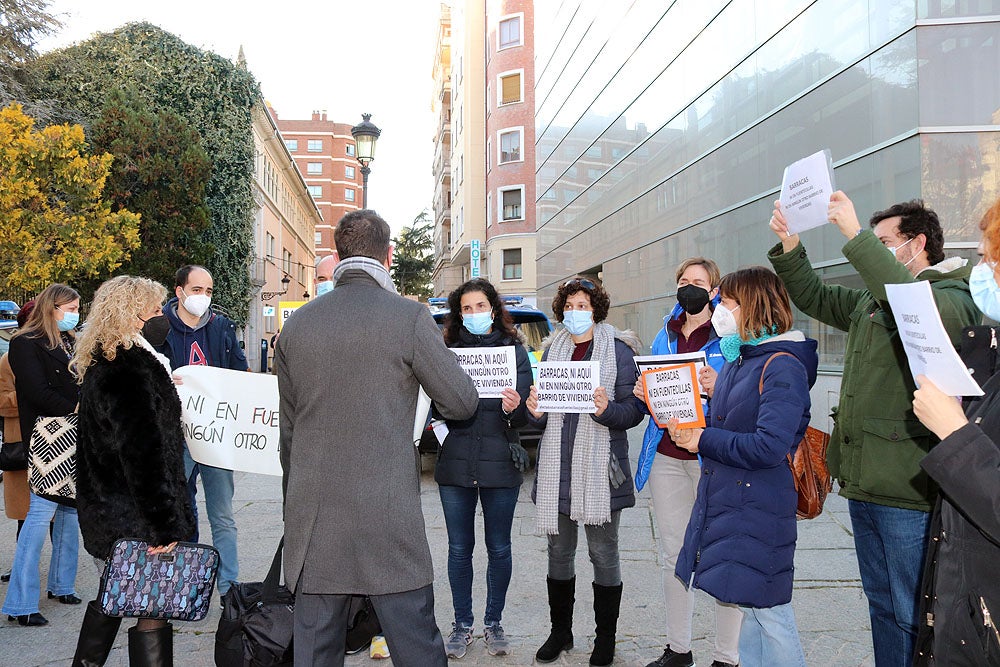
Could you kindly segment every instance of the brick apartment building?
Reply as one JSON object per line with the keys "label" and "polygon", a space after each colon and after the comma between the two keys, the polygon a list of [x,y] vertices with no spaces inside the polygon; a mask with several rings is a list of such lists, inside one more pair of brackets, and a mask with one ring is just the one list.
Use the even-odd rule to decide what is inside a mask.
{"label": "brick apartment building", "polygon": [[314,111],[310,120],[280,119],[273,107],[271,110],[287,148],[295,161],[323,218],[315,230],[315,250],[317,258],[328,255],[334,251],[333,234],[337,223],[346,213],[362,208],[362,178],[359,165],[355,157],[355,143],[351,133],[352,125],[328,120],[326,111]]}

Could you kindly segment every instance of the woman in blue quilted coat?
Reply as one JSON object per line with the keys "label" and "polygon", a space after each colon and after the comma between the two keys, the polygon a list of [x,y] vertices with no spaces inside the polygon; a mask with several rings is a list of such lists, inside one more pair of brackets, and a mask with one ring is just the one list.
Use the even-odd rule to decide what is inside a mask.
{"label": "woman in blue quilted coat", "polygon": [[713,314],[713,326],[721,338],[720,348],[727,362],[713,384],[705,429],[680,429],[673,422],[668,429],[676,445],[700,454],[703,467],[696,500],[675,572],[682,581],[704,591],[720,601],[739,605],[744,614],[739,643],[740,662],[745,666],[786,667],[806,665],[791,606],[797,496],[788,460],[803,437],[810,420],[810,387],[815,382],[818,360],[815,341],[790,328],[793,320],[788,294],[778,277],[766,267],[751,267],[726,275],[720,284],[721,302]]}

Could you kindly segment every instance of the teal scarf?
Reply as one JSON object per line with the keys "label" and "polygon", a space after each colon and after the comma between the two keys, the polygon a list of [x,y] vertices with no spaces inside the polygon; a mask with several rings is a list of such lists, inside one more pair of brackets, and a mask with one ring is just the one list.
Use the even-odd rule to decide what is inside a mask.
{"label": "teal scarf", "polygon": [[762,332],[760,336],[752,338],[748,340],[744,340],[738,335],[732,335],[722,338],[720,342],[720,350],[727,362],[732,362],[739,358],[740,354],[740,349],[742,345],[756,345],[777,335],[776,333]]}

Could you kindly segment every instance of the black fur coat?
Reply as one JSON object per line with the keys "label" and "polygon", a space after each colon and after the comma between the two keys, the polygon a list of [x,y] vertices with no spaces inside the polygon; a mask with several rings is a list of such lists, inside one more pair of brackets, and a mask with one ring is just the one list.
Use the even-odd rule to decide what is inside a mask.
{"label": "black fur coat", "polygon": [[95,557],[107,558],[116,539],[137,538],[156,546],[190,538],[195,532],[195,521],[186,487],[183,462],[184,439],[181,424],[181,404],[171,379],[164,367],[149,351],[137,345],[127,350],[119,349],[114,361],[109,361],[99,354],[85,375],[81,390],[77,441],[77,502],[80,526],[86,550]]}

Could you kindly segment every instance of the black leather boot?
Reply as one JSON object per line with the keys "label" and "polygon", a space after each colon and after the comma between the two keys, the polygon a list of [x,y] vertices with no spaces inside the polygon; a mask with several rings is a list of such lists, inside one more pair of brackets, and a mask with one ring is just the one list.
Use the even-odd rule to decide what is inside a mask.
{"label": "black leather boot", "polygon": [[101,611],[99,603],[95,600],[88,603],[85,612],[83,623],[81,627],[75,654],[72,663],[72,667],[100,667],[104,665],[111,650],[122,620],[121,618],[107,616]]}
{"label": "black leather boot", "polygon": [[536,661],[540,663],[550,663],[557,659],[562,652],[573,648],[572,622],[575,597],[575,577],[569,580],[559,580],[547,578],[548,599],[550,608],[551,632],[547,639],[536,653]]}
{"label": "black leather boot", "polygon": [[172,625],[168,623],[162,627],[141,631],[136,627],[130,628],[128,632],[129,656],[130,667],[173,667],[173,648]]}
{"label": "black leather boot", "polygon": [[617,623],[619,616],[620,604],[623,588],[622,584],[610,587],[594,584],[594,607],[596,626],[596,634],[593,651],[590,660],[590,665],[594,667],[607,667],[613,663],[615,651]]}

